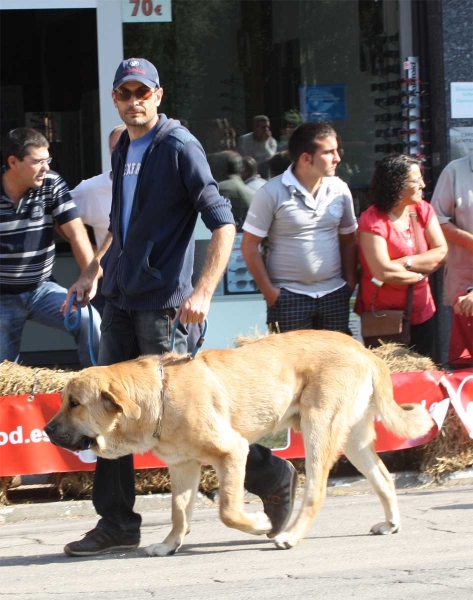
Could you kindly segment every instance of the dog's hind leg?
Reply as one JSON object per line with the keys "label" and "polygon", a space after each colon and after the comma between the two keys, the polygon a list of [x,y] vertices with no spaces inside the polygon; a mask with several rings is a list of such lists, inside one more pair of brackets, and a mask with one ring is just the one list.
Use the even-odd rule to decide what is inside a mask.
{"label": "dog's hind leg", "polygon": [[371,533],[381,535],[396,533],[400,528],[400,516],[393,479],[384,464],[374,450],[373,446],[375,437],[374,424],[370,415],[352,429],[344,448],[344,454],[350,461],[366,478],[370,483],[379,497],[384,509],[386,521],[375,524],[371,529]]}
{"label": "dog's hind leg", "polygon": [[[262,512],[250,514],[244,511],[244,487],[245,469],[248,451],[248,442],[233,432],[225,437],[225,444],[229,450],[220,454],[211,462],[217,473],[219,484],[219,497],[220,517],[223,523],[229,527],[237,529],[246,533],[257,535],[268,534],[273,527],[267,516]],[[231,448],[228,447],[230,434],[235,436]]]}
{"label": "dog's hind leg", "polygon": [[295,520],[287,531],[282,532],[274,538],[275,546],[280,549],[288,549],[294,546],[305,536],[321,506],[326,494],[327,481],[330,470],[338,456],[337,451],[343,440],[342,423],[338,423],[337,414],[328,414],[326,410],[304,406],[301,400],[301,427],[304,440],[305,452],[305,462],[306,478],[301,508]]}
{"label": "dog's hind leg", "polygon": [[171,481],[172,501],[172,527],[171,531],[162,543],[157,544],[153,544],[145,548],[145,552],[150,556],[165,556],[175,554],[182,544],[184,537],[189,532],[196,495],[200,481],[201,465],[201,461],[190,460],[185,462],[173,465],[169,465],[169,472]]}

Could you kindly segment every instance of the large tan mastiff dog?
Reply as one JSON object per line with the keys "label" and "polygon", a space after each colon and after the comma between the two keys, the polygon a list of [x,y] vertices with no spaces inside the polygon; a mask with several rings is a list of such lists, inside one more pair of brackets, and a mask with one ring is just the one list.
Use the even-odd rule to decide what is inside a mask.
{"label": "large tan mastiff dog", "polygon": [[90,447],[98,455],[108,459],[152,450],[168,464],[172,487],[172,530],[162,543],[149,546],[146,550],[149,555],[165,556],[175,554],[189,529],[202,461],[213,465],[219,479],[220,517],[227,526],[255,535],[268,534],[272,526],[264,513],[245,513],[243,503],[245,468],[249,444],[270,433],[290,427],[303,432],[306,460],[306,480],[302,505],[294,522],[273,539],[278,549],[292,548],[306,534],[325,497],[328,474],[341,450],[373,486],[383,505],[386,520],[373,526],[371,532],[375,534],[396,533],[400,527],[400,517],[392,477],[373,449],[375,417],[379,416],[386,427],[402,438],[419,438],[429,431],[433,423],[427,411],[419,405],[397,405],[394,400],[390,373],[384,362],[353,339],[341,333],[324,331],[296,331],[265,337],[236,349],[203,351],[193,360],[173,354],[143,357],[111,366],[87,368],[69,381],[62,394],[62,408],[44,429],[53,443],[74,451]]}

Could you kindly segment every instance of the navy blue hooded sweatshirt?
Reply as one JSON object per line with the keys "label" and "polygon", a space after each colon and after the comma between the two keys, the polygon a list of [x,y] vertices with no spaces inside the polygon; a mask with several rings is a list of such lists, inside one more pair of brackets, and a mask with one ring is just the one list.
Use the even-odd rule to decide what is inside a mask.
{"label": "navy blue hooded sweatshirt", "polygon": [[143,157],[138,177],[126,239],[123,244],[120,215],[122,208],[122,181],[129,139],[127,130],[123,133],[112,156],[113,181],[110,226],[114,240],[101,262],[104,271],[102,293],[115,305],[126,310],[157,310],[179,306],[193,291],[191,280],[194,260],[194,229],[199,212],[204,223],[211,231],[226,224],[234,224],[230,201],[220,196],[217,183],[213,178],[202,146],[194,136],[176,120],[170,119],[161,113],[154,137]]}

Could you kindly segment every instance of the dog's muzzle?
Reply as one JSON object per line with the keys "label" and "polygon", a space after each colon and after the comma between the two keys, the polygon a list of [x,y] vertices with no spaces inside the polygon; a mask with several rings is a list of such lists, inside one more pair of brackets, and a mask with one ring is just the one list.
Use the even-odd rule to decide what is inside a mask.
{"label": "dog's muzzle", "polygon": [[84,435],[74,439],[66,432],[59,430],[55,423],[52,422],[44,427],[44,431],[48,436],[50,441],[55,445],[73,451],[78,451],[90,449],[92,447],[96,444],[96,440],[94,438]]}

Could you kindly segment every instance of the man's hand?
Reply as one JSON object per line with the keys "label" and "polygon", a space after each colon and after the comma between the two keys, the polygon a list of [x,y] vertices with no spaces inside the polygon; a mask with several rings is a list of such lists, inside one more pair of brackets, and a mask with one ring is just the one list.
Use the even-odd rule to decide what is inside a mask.
{"label": "man's hand", "polygon": [[473,291],[471,291],[464,296],[459,296],[456,303],[454,307],[454,312],[457,314],[462,315],[466,317],[473,317]]}
{"label": "man's hand", "polygon": [[277,301],[278,298],[280,294],[280,289],[275,287],[271,287],[266,290],[264,296],[268,307],[272,307]]}
{"label": "man's hand", "polygon": [[[97,290],[97,285],[101,270],[99,263],[94,259],[90,265],[84,271],[79,278],[69,289],[65,300],[61,307],[61,311],[64,316],[70,300],[73,295],[76,294],[76,304],[84,307],[95,297]],[[78,309],[72,306],[71,313]]]}
{"label": "man's hand", "polygon": [[179,307],[173,322],[175,322],[179,319],[182,324],[192,324],[203,323],[209,311],[212,297],[219,282],[222,277],[232,249],[235,236],[235,226],[232,224],[226,224],[221,227],[213,230],[209,246],[207,252],[207,257],[201,274],[193,292]]}
{"label": "man's hand", "polygon": [[174,322],[179,319],[182,324],[194,324],[203,323],[207,316],[210,308],[211,297],[196,289],[179,307]]}

